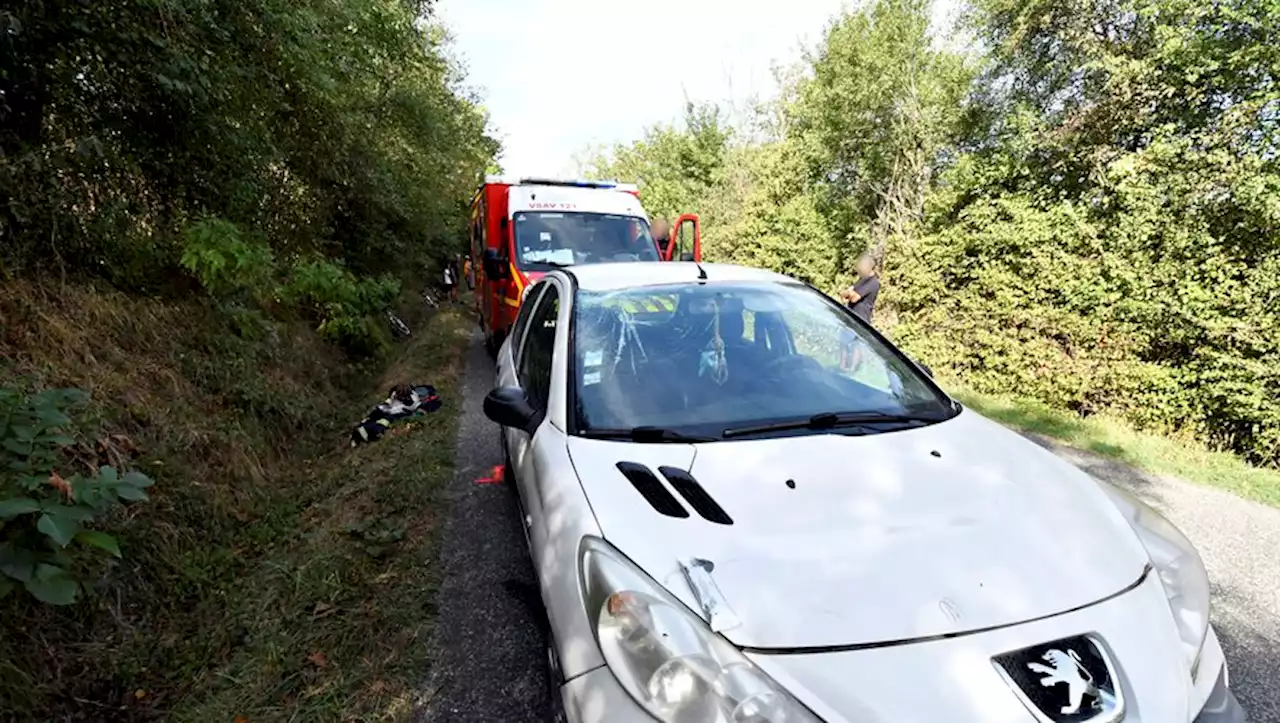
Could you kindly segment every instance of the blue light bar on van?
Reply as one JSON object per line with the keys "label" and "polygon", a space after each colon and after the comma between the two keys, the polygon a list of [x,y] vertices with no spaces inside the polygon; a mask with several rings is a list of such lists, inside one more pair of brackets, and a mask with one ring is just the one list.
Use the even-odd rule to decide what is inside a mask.
{"label": "blue light bar on van", "polygon": [[486,183],[499,183],[509,185],[537,185],[621,190],[626,191],[636,191],[639,187],[635,184],[626,184],[613,180],[565,179],[538,177],[522,177],[516,178],[501,176],[490,176],[486,178]]}

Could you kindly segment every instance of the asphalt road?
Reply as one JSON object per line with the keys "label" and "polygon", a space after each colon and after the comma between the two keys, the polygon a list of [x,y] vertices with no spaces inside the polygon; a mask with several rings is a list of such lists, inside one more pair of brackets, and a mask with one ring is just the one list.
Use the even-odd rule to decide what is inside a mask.
{"label": "asphalt road", "polygon": [[[457,471],[451,490],[452,509],[446,526],[442,555],[444,577],[439,600],[439,655],[432,676],[424,685],[417,707],[419,721],[547,721],[551,713],[540,603],[511,491],[501,485],[480,483],[501,460],[496,428],[482,416],[481,403],[492,382],[492,365],[476,335],[468,352],[458,444]],[[1148,474],[1111,460],[1039,439],[1035,440],[1098,477],[1129,489],[1167,515],[1199,548],[1214,587],[1214,623],[1227,655],[1231,684],[1253,723],[1280,723],[1280,510],[1249,502],[1222,491]]]}
{"label": "asphalt road", "polygon": [[493,381],[493,365],[477,332],[467,352],[457,446],[456,473],[449,494],[451,505],[441,551],[444,578],[439,592],[436,663],[418,701],[415,720],[426,723],[549,721],[550,699],[545,652],[544,617],[512,490],[503,485],[476,481],[489,477],[494,466],[502,462],[496,426],[483,416],[481,404]]}

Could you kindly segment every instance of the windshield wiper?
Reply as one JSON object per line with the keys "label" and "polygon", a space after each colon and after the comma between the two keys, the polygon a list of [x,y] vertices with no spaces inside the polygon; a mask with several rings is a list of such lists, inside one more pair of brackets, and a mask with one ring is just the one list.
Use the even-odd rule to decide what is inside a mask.
{"label": "windshield wiper", "polygon": [[879,424],[903,424],[920,425],[943,421],[942,417],[922,415],[902,414],[874,411],[835,413],[830,412],[816,414],[807,418],[795,419],[727,429],[723,433],[724,438],[776,431],[799,429],[813,429],[817,430],[853,426],[867,426]]}
{"label": "windshield wiper", "polygon": [[638,426],[630,429],[612,428],[596,428],[583,430],[580,436],[597,439],[611,439],[626,440],[641,443],[692,443],[718,441],[718,437],[692,435],[685,434],[671,429],[651,426]]}

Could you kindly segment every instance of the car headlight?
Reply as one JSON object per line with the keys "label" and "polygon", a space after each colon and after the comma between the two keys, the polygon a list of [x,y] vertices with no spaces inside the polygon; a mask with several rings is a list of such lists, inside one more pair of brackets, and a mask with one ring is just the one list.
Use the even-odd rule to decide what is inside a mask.
{"label": "car headlight", "polygon": [[1210,606],[1210,588],[1207,573],[1195,548],[1179,530],[1157,511],[1129,493],[1107,483],[1100,483],[1129,521],[1145,548],[1164,588],[1178,631],[1189,668],[1194,679],[1198,671],[1199,657],[1208,631]]}
{"label": "car headlight", "polygon": [[680,602],[601,539],[587,537],[580,552],[580,570],[584,600],[601,652],[612,673],[630,695],[653,716],[666,723],[821,723],[812,714]]}

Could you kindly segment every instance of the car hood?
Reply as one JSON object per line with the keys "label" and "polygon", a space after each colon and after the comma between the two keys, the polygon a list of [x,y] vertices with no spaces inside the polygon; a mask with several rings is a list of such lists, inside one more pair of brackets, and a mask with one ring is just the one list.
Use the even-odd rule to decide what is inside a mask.
{"label": "car hood", "polygon": [[[693,558],[711,561],[710,575],[738,623],[720,632],[737,645],[761,649],[814,648],[903,641],[998,627],[1054,615],[1085,606],[1125,589],[1141,576],[1148,558],[1130,527],[1098,485],[1084,473],[1018,435],[967,410],[954,419],[922,428],[862,436],[827,434],[689,445],[619,443],[571,437],[568,450],[605,538],[695,611],[700,609],[679,565]],[[733,522],[714,522],[705,500],[673,494],[688,517],[663,514],[619,470],[620,461],[658,472],[660,467],[684,469]],[[655,478],[672,493],[677,490],[660,472]]]}

